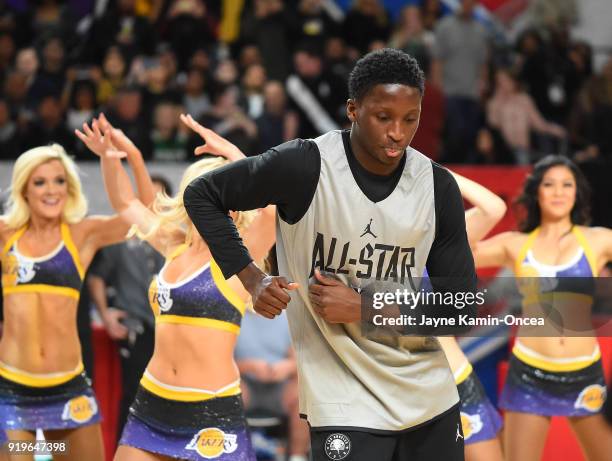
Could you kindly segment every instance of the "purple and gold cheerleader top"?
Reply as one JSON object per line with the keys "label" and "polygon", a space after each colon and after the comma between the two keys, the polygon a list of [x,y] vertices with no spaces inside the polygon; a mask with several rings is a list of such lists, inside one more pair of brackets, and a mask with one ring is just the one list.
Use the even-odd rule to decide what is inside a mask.
{"label": "purple and gold cheerleader top", "polygon": [[27,229],[27,225],[21,228],[12,235],[6,243],[0,255],[0,260],[2,268],[2,290],[4,295],[15,293],[48,293],[64,295],[78,300],[84,276],[84,271],[80,261],[79,255],[70,233],[69,227],[65,222],[60,225],[62,239],[57,247],[47,255],[36,257],[31,257],[21,254],[18,248],[18,241]]}
{"label": "purple and gold cheerleader top", "polygon": [[187,249],[188,245],[182,245],[171,254],[164,266],[153,280],[149,289],[149,299],[156,318],[156,323],[184,324],[218,329],[238,334],[245,307],[245,303],[227,283],[220,269],[213,259],[191,275],[185,279],[174,283],[167,282],[164,278],[165,269],[172,260]]}

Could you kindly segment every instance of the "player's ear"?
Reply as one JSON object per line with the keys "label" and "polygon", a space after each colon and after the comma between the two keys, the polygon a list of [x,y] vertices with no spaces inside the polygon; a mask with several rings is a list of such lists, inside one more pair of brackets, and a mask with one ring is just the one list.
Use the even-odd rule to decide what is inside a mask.
{"label": "player's ear", "polygon": [[356,120],[356,103],[354,99],[348,99],[346,104],[347,116],[351,123],[354,123]]}

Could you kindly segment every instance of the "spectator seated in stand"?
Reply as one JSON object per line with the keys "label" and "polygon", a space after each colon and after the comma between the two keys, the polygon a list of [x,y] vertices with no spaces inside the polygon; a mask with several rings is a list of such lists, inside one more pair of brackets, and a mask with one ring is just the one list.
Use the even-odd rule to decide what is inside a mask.
{"label": "spectator seated in stand", "polygon": [[242,321],[241,333],[238,339],[235,356],[241,375],[242,394],[247,416],[266,417],[286,417],[288,421],[288,445],[289,461],[306,461],[309,444],[309,432],[306,422],[300,419],[298,408],[297,368],[291,341],[285,313],[271,320],[265,318],[247,309]]}

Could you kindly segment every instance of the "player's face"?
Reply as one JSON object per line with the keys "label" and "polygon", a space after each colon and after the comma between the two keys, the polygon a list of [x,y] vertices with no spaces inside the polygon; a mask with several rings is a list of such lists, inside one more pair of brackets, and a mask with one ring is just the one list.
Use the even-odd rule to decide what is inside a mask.
{"label": "player's face", "polygon": [[59,160],[52,160],[36,167],[31,174],[29,178],[24,192],[24,196],[30,208],[30,212],[34,215],[46,219],[55,219],[60,217],[65,205],[68,195],[68,184],[65,170],[62,164]]}
{"label": "player's face", "polygon": [[570,169],[564,166],[555,166],[548,169],[544,174],[538,189],[538,201],[540,208],[542,217],[556,220],[565,218],[569,216],[574,206],[576,199],[576,181],[574,176]]}
{"label": "player's face", "polygon": [[351,136],[351,144],[356,157],[367,170],[377,174],[387,174],[393,171],[400,161],[416,132],[419,122],[422,96],[417,88],[399,84],[380,84],[375,86],[359,100],[348,100],[347,105],[347,114],[352,123]]}

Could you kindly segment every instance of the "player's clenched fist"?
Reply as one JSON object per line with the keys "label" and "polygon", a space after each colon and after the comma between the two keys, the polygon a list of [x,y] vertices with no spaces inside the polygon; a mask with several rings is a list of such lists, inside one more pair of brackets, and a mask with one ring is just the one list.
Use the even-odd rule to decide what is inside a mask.
{"label": "player's clenched fist", "polygon": [[291,298],[287,292],[296,289],[300,286],[296,283],[290,282],[284,277],[274,276],[266,276],[256,285],[252,295],[254,310],[259,314],[267,318],[273,318],[279,315],[287,306]]}

